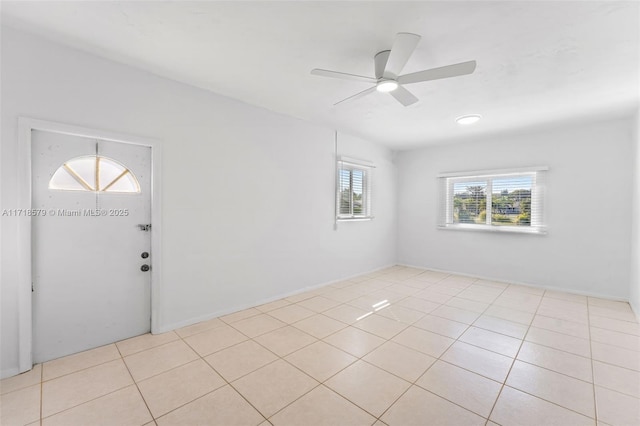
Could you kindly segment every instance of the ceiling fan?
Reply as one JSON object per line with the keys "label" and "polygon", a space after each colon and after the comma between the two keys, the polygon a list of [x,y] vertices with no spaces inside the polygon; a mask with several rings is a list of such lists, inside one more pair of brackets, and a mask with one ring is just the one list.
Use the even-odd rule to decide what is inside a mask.
{"label": "ceiling fan", "polygon": [[322,69],[312,69],[310,74],[327,77],[372,83],[376,85],[338,102],[333,105],[360,98],[375,91],[389,93],[398,101],[405,106],[411,105],[418,101],[417,97],[403,87],[403,85],[470,74],[476,69],[476,60],[425,70],[403,75],[399,75],[415,49],[421,37],[411,33],[398,33],[391,49],[379,52],[374,56],[375,78],[341,72]]}

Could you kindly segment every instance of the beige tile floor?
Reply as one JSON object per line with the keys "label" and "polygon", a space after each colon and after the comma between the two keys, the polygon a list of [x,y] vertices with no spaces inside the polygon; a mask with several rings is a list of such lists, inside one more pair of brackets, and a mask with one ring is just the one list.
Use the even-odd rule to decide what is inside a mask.
{"label": "beige tile floor", "polygon": [[469,425],[640,425],[640,327],[628,304],[582,296],[397,266],[160,335],[145,335],[34,366],[32,371],[1,381],[0,424],[5,425],[262,425]]}

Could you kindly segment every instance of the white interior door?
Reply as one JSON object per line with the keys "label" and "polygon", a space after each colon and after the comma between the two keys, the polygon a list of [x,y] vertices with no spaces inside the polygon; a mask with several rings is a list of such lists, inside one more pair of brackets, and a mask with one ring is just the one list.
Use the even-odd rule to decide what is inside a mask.
{"label": "white interior door", "polygon": [[151,311],[150,295],[151,273],[144,265],[151,266],[149,227],[145,231],[138,225],[151,225],[151,147],[141,146],[35,130],[32,134],[32,236],[32,264],[33,356],[34,362],[41,362],[149,332]]}

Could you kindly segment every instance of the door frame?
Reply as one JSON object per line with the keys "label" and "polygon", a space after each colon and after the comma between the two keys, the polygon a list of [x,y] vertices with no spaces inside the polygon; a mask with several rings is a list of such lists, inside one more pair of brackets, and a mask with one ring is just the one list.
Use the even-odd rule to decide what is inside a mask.
{"label": "door frame", "polygon": [[[151,224],[151,251],[154,259],[151,271],[151,332],[155,334],[159,329],[159,296],[162,280],[161,268],[162,250],[162,233],[161,184],[162,145],[159,140],[107,131],[25,117],[18,117],[18,204],[21,208],[32,209],[32,183],[31,174],[32,170],[31,135],[34,130],[98,139],[128,144],[146,146],[151,149]],[[32,369],[32,255],[31,251],[32,237],[31,218],[27,216],[18,222],[18,339],[19,373]]]}

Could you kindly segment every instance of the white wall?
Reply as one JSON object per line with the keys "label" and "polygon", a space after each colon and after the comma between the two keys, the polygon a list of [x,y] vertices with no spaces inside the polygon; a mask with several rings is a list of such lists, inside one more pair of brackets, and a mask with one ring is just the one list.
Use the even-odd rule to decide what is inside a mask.
{"label": "white wall", "polygon": [[[155,284],[160,297],[159,328],[165,330],[313,286],[395,264],[396,255],[395,167],[389,149],[347,136],[340,136],[340,154],[371,160],[377,164],[373,205],[376,217],[374,221],[342,224],[334,231],[335,152],[333,131],[245,104],[52,43],[5,27],[2,31],[1,83],[2,87],[2,209],[25,207],[17,205],[17,119],[24,116],[157,139],[163,142],[163,281]],[[17,373],[18,285],[16,257],[17,237],[14,225],[23,218],[3,219],[1,255],[1,376]]]}
{"label": "white wall", "polygon": [[632,228],[631,236],[632,240],[631,245],[631,274],[629,296],[630,303],[637,317],[640,318],[640,108],[636,116],[634,139],[634,155],[632,156],[634,164],[633,189]]}
{"label": "white wall", "polygon": [[[516,133],[399,153],[396,163],[398,170],[398,263],[451,271],[506,281],[530,284],[626,300],[629,295],[631,199],[632,182],[632,119],[568,126],[560,128]],[[532,235],[457,231],[436,229],[437,191],[436,175],[445,172],[515,168],[527,166],[548,166],[547,214],[549,235]]]}

